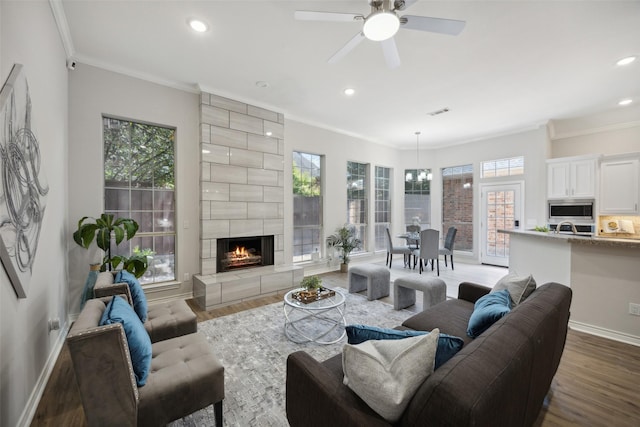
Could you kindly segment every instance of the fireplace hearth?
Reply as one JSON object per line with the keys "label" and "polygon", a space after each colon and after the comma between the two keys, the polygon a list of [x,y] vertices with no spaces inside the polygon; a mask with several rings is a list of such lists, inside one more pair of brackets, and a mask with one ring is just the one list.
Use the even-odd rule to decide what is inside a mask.
{"label": "fireplace hearth", "polygon": [[274,264],[274,235],[267,236],[237,237],[217,239],[217,273],[220,273]]}

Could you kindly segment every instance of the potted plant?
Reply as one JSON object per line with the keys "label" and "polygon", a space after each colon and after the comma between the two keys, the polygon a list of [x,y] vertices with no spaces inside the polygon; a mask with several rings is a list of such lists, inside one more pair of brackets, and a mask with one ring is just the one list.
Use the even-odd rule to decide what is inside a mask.
{"label": "potted plant", "polygon": [[348,272],[348,264],[350,260],[350,253],[355,249],[361,248],[362,241],[356,237],[356,228],[350,225],[346,224],[336,229],[336,233],[327,237],[327,246],[337,248],[341,253],[342,262],[340,268],[340,272]]}
{"label": "potted plant", "polygon": [[94,218],[85,216],[79,220],[77,229],[73,234],[73,238],[76,243],[83,248],[88,249],[92,242],[95,240],[98,247],[105,252],[100,269],[100,271],[107,271],[115,270],[121,263],[123,269],[129,271],[137,277],[141,277],[145,272],[148,265],[147,256],[141,254],[137,255],[135,254],[130,257],[119,255],[112,256],[112,247],[111,249],[112,235],[115,239],[116,245],[120,244],[124,239],[129,240],[134,237],[138,229],[138,225],[135,220],[127,218],[119,218],[115,219],[113,214],[103,214],[98,218]]}
{"label": "potted plant", "polygon": [[310,276],[304,277],[300,284],[300,286],[304,289],[308,291],[316,291],[321,288],[322,279],[318,276],[314,275],[315,276]]}

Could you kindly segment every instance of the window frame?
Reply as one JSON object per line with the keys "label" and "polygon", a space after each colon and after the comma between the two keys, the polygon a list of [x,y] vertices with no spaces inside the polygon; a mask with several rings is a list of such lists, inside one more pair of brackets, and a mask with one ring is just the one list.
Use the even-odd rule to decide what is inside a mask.
{"label": "window frame", "polygon": [[[104,212],[112,214],[116,217],[132,218],[138,223],[140,228],[132,239],[123,241],[114,248],[114,254],[132,256],[137,245],[143,255],[145,249],[150,249],[153,253],[148,255],[149,265],[146,272],[139,280],[143,286],[177,281],[177,247],[178,235],[176,202],[177,198],[176,155],[176,145],[177,127],[163,125],[144,121],[103,114],[102,118],[103,186],[103,196]],[[107,158],[107,121],[116,121],[134,125],[152,127],[170,132],[171,150],[166,150],[171,153],[169,170],[172,169],[169,180],[173,188],[156,187],[155,181],[159,178],[164,179],[169,175],[154,166],[149,173],[153,176],[151,185],[143,185],[145,181],[138,181],[139,186],[134,186],[130,171],[127,181],[107,180],[107,169],[110,162]],[[127,192],[126,207],[109,204],[110,195]],[[140,198],[132,197],[137,193],[143,196],[152,209],[143,209]],[[133,156],[140,153],[130,149],[121,156]],[[157,255],[159,246],[169,248],[165,253]],[[168,140],[160,141],[152,141],[156,149]],[[161,229],[167,223],[171,225],[169,230],[155,230],[156,226]],[[144,230],[150,219],[151,231]],[[132,140],[130,129],[127,141],[130,145]],[[147,147],[136,147],[139,151]],[[169,198],[160,196],[170,194]],[[119,181],[127,185],[118,185]],[[144,196],[150,193],[150,199]],[[170,272],[167,276],[167,268]]]}

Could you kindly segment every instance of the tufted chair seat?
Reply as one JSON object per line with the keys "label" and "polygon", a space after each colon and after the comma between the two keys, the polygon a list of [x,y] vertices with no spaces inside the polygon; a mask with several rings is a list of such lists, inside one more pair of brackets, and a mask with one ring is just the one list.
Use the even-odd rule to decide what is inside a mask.
{"label": "tufted chair seat", "polygon": [[222,427],[222,401],[224,397],[224,368],[214,354],[205,337],[197,333],[185,335],[152,344],[151,368],[144,386],[137,388],[124,329],[120,323],[103,326],[98,325],[106,304],[100,298],[88,301],[70,331],[67,340],[88,426],[161,426],[213,404],[217,427]]}
{"label": "tufted chair seat", "polygon": [[[156,342],[183,335],[197,332],[197,320],[195,314],[184,300],[177,300],[167,302],[149,305],[147,315],[147,320],[144,324],[145,328],[149,334],[152,342]],[[94,297],[101,298],[114,295],[124,295],[129,303],[132,304],[132,299],[129,287],[126,283],[114,283],[114,273],[110,272],[100,272],[94,287]]]}

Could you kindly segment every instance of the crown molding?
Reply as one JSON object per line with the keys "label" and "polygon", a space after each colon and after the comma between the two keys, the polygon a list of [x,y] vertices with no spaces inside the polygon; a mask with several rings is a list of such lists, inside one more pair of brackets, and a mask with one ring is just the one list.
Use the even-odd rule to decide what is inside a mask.
{"label": "crown molding", "polygon": [[550,123],[549,128],[549,134],[552,141],[594,134],[611,131],[640,127],[640,120],[633,121],[608,125],[575,131],[556,133],[553,123]]}
{"label": "crown molding", "polygon": [[49,2],[63,45],[67,58],[71,58],[74,56],[75,52],[68,24],[62,3],[62,0],[49,0]]}

